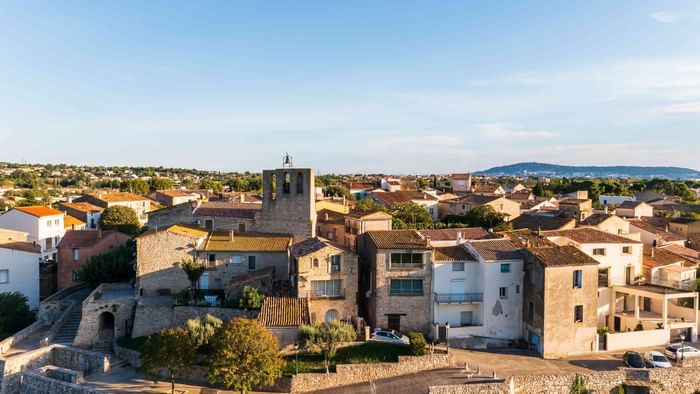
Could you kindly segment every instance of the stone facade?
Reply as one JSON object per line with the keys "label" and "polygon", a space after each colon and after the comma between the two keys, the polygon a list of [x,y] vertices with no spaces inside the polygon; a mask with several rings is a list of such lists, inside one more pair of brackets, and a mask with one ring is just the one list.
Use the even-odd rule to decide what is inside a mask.
{"label": "stone facade", "polygon": [[[290,261],[288,251],[280,252],[240,251],[226,251],[198,250],[196,255],[202,262],[207,262],[208,289],[223,289],[232,279],[271,268],[273,272],[271,276],[273,280],[288,280],[290,272]],[[254,258],[254,269],[251,270],[249,264],[251,257]],[[234,263],[234,261],[239,261],[239,263]]]}
{"label": "stone facade", "polygon": [[168,231],[155,231],[136,238],[137,248],[136,280],[140,295],[145,296],[157,295],[167,292],[174,294],[184,289],[189,288],[190,284],[185,273],[180,266],[182,259],[195,259],[195,246],[203,240],[206,235],[200,238],[187,236]]}
{"label": "stone facade", "polygon": [[306,373],[297,375],[292,378],[290,392],[294,393],[301,392],[314,392],[319,390],[388,378],[429,370],[450,367],[453,363],[452,355],[440,354],[423,356],[399,356],[398,363],[351,364],[336,365],[336,373]]}
{"label": "stone facade", "polygon": [[135,321],[131,337],[137,337],[150,335],[164,328],[184,326],[187,320],[197,317],[203,318],[208,314],[215,316],[221,319],[225,322],[238,317],[256,318],[258,311],[245,312],[237,309],[224,308],[206,307],[173,306],[162,302],[149,302],[153,299],[144,298],[139,301],[135,311]]}
{"label": "stone facade", "polygon": [[[406,253],[408,250],[390,249],[378,249],[366,232],[358,240],[358,250],[362,259],[362,271],[360,289],[366,316],[370,325],[378,328],[393,329],[404,332],[415,331],[426,333],[430,331],[431,286],[432,276],[431,267],[429,263],[429,251],[428,247],[411,251],[422,254],[422,265],[414,269],[392,268],[391,261],[391,253]],[[422,292],[411,295],[392,295],[390,289],[392,279],[422,280]]]}
{"label": "stone facade", "polygon": [[[309,299],[309,309],[311,321],[322,322],[328,319],[348,319],[357,316],[358,271],[359,267],[357,255],[350,251],[317,241],[323,245],[319,249],[300,256],[296,256],[295,261],[298,275],[297,286],[297,293],[299,297],[305,297]],[[323,285],[327,283],[339,283],[339,286],[327,286],[324,291]],[[332,259],[339,261],[338,265],[332,265]]]}
{"label": "stone facade", "polygon": [[107,342],[110,347],[113,339],[125,337],[131,332],[134,320],[134,308],[136,301],[131,284],[101,284],[82,304],[82,318],[73,346],[84,348],[90,348],[99,342]]}
{"label": "stone facade", "polygon": [[293,236],[295,243],[308,238],[314,238],[316,233],[315,182],[314,170],[310,169],[298,168],[283,168],[281,169],[263,171],[263,207],[259,217],[256,221],[256,231],[281,234],[289,234]]}
{"label": "stone facade", "polygon": [[[522,314],[523,318],[523,338],[529,343],[531,348],[539,353],[545,358],[555,358],[597,350],[597,304],[598,272],[596,265],[572,265],[551,267],[543,266],[531,253],[525,252],[525,272]],[[575,270],[582,270],[582,288],[576,288],[571,284]],[[574,310],[576,305],[583,306],[583,317],[581,322],[575,322]]]}

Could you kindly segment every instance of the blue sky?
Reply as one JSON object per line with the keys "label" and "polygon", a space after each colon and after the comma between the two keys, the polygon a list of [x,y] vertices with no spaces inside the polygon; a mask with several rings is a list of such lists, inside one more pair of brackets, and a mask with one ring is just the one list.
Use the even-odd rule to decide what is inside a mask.
{"label": "blue sky", "polygon": [[700,1],[643,1],[527,2],[515,1],[453,2],[405,1],[361,1],[177,2],[173,1],[65,2],[0,2],[0,161],[15,161],[118,165],[157,165],[224,170],[257,170],[277,166],[286,150],[295,158],[295,165],[313,167],[320,172],[367,172],[424,173],[478,170],[522,160],[591,165],[631,164],[700,167]]}

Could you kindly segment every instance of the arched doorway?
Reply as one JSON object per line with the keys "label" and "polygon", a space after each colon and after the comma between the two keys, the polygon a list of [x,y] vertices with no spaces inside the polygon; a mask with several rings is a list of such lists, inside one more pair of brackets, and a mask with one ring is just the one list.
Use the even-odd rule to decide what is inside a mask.
{"label": "arched doorway", "polygon": [[115,320],[114,315],[110,312],[104,312],[98,317],[99,325],[98,336],[99,340],[112,340],[114,336]]}
{"label": "arched doorway", "polygon": [[338,311],[335,309],[330,309],[326,311],[324,318],[324,322],[327,323],[331,321],[332,320],[337,320],[338,318]]}

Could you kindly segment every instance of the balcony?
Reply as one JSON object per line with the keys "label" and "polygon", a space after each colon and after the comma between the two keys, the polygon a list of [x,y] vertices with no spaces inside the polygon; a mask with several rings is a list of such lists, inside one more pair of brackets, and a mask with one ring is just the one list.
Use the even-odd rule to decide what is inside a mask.
{"label": "balcony", "polygon": [[324,290],[320,289],[310,290],[306,291],[306,298],[316,299],[333,298],[340,299],[345,298],[345,289],[328,289]]}
{"label": "balcony", "polygon": [[483,303],[483,293],[434,293],[434,302],[440,304],[454,304],[477,303]]}

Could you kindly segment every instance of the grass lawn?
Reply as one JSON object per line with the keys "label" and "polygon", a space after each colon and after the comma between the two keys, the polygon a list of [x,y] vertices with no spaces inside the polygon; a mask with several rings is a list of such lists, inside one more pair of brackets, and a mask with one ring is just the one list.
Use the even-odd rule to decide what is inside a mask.
{"label": "grass lawn", "polygon": [[130,338],[125,337],[118,340],[117,344],[122,347],[133,350],[140,351],[148,337],[143,335],[142,337]]}
{"label": "grass lawn", "polygon": [[[331,373],[335,371],[335,364],[349,364],[368,363],[391,362],[398,362],[398,355],[410,355],[410,348],[406,346],[374,342],[366,342],[359,345],[348,346],[338,349],[335,358],[331,363],[330,368]],[[318,372],[325,372],[322,354],[317,353],[299,352],[299,373]],[[283,371],[284,375],[293,375],[295,372],[295,355],[284,356],[285,364]]]}

